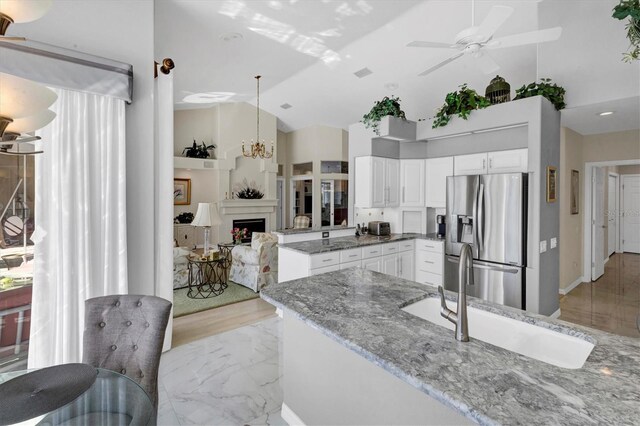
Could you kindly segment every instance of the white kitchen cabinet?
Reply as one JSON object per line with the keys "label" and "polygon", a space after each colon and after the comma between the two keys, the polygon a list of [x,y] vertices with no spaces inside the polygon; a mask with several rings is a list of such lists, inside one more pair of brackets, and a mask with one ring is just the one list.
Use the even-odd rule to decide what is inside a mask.
{"label": "white kitchen cabinet", "polygon": [[425,163],[425,186],[426,190],[425,199],[425,203],[426,207],[441,208],[446,208],[446,177],[454,175],[454,156],[427,159]]}
{"label": "white kitchen cabinet", "polygon": [[528,149],[523,149],[497,151],[477,154],[454,156],[454,175],[460,175],[485,174],[512,173],[519,172],[526,173],[528,170]]}
{"label": "white kitchen cabinet", "polygon": [[430,240],[422,240],[418,239],[415,244],[416,248],[415,253],[415,281],[425,284],[437,285],[441,285],[444,272],[444,241]]}
{"label": "white kitchen cabinet", "polygon": [[394,207],[399,206],[400,171],[399,160],[368,156],[363,157],[357,157],[355,160],[355,196],[354,203],[356,207],[369,208]]}
{"label": "white kitchen cabinet", "polygon": [[409,280],[414,280],[414,250],[402,252],[398,254],[398,277]]}
{"label": "white kitchen cabinet", "polygon": [[396,277],[398,276],[398,254],[392,254],[388,255],[382,257],[382,272],[389,275]]}
{"label": "white kitchen cabinet", "polygon": [[340,270],[340,265],[336,264],[337,265],[334,265],[323,267],[312,269],[310,271],[310,275],[317,275],[326,273]]}
{"label": "white kitchen cabinet", "polygon": [[486,174],[488,170],[487,157],[487,153],[480,153],[478,154],[460,155],[454,157],[454,175],[463,175]]}
{"label": "white kitchen cabinet", "polygon": [[528,171],[528,149],[507,150],[503,151],[490,152],[487,154],[488,160],[488,173],[509,173],[522,172],[524,173]]}
{"label": "white kitchen cabinet", "polygon": [[424,171],[425,164],[424,160],[415,160],[400,160],[400,181],[401,195],[400,205],[406,207],[424,207],[424,182],[425,184]]}
{"label": "white kitchen cabinet", "polygon": [[365,269],[377,272],[381,272],[382,270],[382,259],[381,257],[378,257],[374,258],[364,259],[362,262],[362,267]]}
{"label": "white kitchen cabinet", "polygon": [[387,196],[387,200],[384,206],[389,207],[397,207],[400,203],[400,196],[399,192],[400,184],[400,164],[399,160],[393,159],[385,159],[385,171]]}

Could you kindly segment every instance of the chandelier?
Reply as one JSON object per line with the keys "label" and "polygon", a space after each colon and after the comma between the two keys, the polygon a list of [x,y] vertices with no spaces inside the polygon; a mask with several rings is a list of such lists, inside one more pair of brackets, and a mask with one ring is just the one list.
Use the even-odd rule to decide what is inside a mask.
{"label": "chandelier", "polygon": [[271,148],[268,152],[263,139],[261,142],[259,135],[260,117],[260,109],[259,96],[260,92],[259,88],[259,84],[261,76],[257,75],[255,78],[257,82],[257,134],[255,142],[251,139],[251,145],[250,150],[245,150],[245,143],[243,139],[242,144],[242,152],[245,157],[255,158],[259,157],[263,159],[272,158],[273,154],[273,140],[271,143]]}

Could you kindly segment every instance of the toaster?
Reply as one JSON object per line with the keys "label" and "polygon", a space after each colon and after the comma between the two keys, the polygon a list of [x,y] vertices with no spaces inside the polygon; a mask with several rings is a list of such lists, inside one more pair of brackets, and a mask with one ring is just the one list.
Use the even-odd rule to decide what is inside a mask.
{"label": "toaster", "polygon": [[390,235],[390,223],[388,222],[376,221],[372,221],[368,223],[368,232],[370,235],[383,236]]}

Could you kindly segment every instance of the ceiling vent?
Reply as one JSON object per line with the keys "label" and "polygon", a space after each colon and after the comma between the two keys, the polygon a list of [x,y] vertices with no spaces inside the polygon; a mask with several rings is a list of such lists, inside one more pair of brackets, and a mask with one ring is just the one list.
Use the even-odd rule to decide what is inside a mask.
{"label": "ceiling vent", "polygon": [[287,103],[283,103],[285,104],[280,105],[280,108],[285,109],[285,110],[290,108],[293,106]]}
{"label": "ceiling vent", "polygon": [[354,75],[358,77],[358,78],[362,78],[372,74],[372,71],[366,67],[354,72]]}

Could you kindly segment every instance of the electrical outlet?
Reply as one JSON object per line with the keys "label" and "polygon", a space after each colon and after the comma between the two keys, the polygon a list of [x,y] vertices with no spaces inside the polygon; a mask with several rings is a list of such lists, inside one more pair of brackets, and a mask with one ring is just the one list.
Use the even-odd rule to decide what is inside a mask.
{"label": "electrical outlet", "polygon": [[542,240],[541,242],[540,240],[540,253],[543,253],[547,251],[547,242],[546,240]]}
{"label": "electrical outlet", "polygon": [[557,247],[557,239],[558,238],[554,237],[550,239],[550,249],[553,249]]}
{"label": "electrical outlet", "polygon": [[330,235],[329,231],[323,231],[322,234],[322,238],[329,238],[329,233]]}

